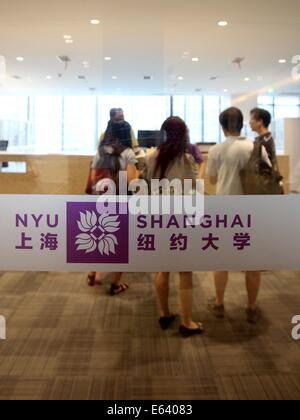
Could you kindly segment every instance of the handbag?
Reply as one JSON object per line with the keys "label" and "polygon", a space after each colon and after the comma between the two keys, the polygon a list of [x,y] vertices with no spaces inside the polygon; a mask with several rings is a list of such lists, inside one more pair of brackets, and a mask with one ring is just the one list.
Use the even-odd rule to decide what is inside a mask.
{"label": "handbag", "polygon": [[244,194],[247,195],[284,195],[283,178],[278,167],[272,168],[263,160],[262,151],[263,145],[258,142],[254,142],[254,149],[250,159],[246,167],[240,171],[240,176]]}

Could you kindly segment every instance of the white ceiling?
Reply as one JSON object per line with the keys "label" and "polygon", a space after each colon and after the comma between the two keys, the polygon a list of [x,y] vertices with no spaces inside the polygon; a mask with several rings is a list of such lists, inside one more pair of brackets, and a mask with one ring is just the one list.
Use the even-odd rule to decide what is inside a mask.
{"label": "white ceiling", "polygon": [[[195,94],[196,89],[202,89],[204,94],[222,93],[226,87],[231,94],[241,94],[277,85],[279,92],[300,92],[299,82],[291,81],[292,57],[300,54],[300,0],[294,0],[136,0],[52,0],[47,2],[39,0],[1,0],[0,29],[0,55],[6,56],[7,76],[0,89],[0,93],[83,94],[89,94],[89,88],[96,88],[99,94]],[[62,64],[55,59],[59,55],[68,55],[72,60],[66,72]],[[246,57],[241,70],[231,62],[236,57]],[[65,45],[63,34],[72,34],[75,44]],[[217,27],[218,20],[229,20],[228,28]],[[101,19],[101,24],[95,27],[88,22],[93,18]],[[285,58],[289,61],[282,66],[277,63],[280,58]],[[83,61],[89,61],[91,67],[84,70]],[[145,75],[152,75],[153,81],[143,81]],[[16,62],[16,56],[24,56],[24,62]],[[104,62],[104,56],[112,56],[112,62]],[[191,57],[200,57],[199,63],[193,63]],[[79,80],[78,75],[85,75],[86,80]],[[46,75],[51,75],[53,80],[46,80]],[[12,76],[20,76],[21,80],[15,80]],[[249,77],[251,82],[244,82],[245,77]],[[219,77],[214,81],[209,80],[213,76]],[[183,81],[178,81],[179,76],[185,77]],[[115,74],[118,80],[111,80]],[[60,79],[58,73],[63,75]]]}

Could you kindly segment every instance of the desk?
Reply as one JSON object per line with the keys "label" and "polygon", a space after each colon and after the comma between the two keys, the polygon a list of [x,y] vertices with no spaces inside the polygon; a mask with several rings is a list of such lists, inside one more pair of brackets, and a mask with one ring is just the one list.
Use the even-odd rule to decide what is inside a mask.
{"label": "desk", "polygon": [[[0,173],[0,194],[35,194],[58,195],[79,195],[84,194],[90,165],[93,155],[69,155],[65,154],[53,155],[45,155],[21,153],[0,153],[0,162],[23,162],[26,166],[26,173]],[[279,165],[285,180],[285,191],[289,192],[289,156],[279,156]],[[206,176],[205,178],[206,194],[215,195],[215,187],[210,184]],[[207,161],[207,155],[204,155],[205,161],[205,166]]]}

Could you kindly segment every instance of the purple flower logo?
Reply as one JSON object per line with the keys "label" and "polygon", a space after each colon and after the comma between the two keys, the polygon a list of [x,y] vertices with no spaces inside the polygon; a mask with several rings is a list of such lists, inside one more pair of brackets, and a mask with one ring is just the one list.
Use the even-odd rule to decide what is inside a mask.
{"label": "purple flower logo", "polygon": [[109,214],[111,213],[98,214],[95,203],[68,203],[67,208],[68,238],[68,263],[128,263],[129,225],[128,214]]}

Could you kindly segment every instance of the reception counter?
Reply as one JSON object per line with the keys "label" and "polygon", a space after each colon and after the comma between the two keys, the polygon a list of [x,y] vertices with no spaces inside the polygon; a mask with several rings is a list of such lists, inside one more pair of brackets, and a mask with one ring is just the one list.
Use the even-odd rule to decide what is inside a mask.
{"label": "reception counter", "polygon": [[[9,162],[8,167],[0,170],[0,194],[36,194],[59,195],[80,195],[84,193],[90,166],[93,156],[89,155],[68,155],[64,154],[54,155],[46,155],[14,153],[0,153],[0,168],[3,162]],[[279,156],[279,165],[285,180],[285,191],[289,192],[289,156]],[[205,182],[206,194],[215,195],[215,188],[210,184],[208,179],[205,176]],[[204,159],[207,160],[207,154]]]}

